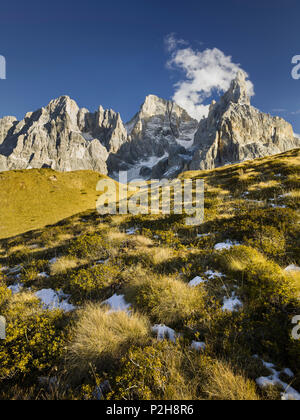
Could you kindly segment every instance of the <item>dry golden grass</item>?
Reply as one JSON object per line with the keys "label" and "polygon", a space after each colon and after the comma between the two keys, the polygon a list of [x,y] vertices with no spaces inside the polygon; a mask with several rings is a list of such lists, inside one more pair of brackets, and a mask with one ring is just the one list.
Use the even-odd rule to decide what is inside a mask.
{"label": "dry golden grass", "polygon": [[68,233],[64,233],[59,235],[58,235],[57,239],[59,243],[68,241],[72,239],[73,239],[74,235]]}
{"label": "dry golden grass", "polygon": [[50,272],[51,276],[60,275],[58,274],[63,274],[72,269],[76,268],[79,264],[83,264],[83,261],[81,261],[76,258],[69,256],[62,256],[52,263],[50,267]]}
{"label": "dry golden grass", "polygon": [[30,248],[27,246],[23,244],[18,245],[14,246],[9,249],[8,254],[10,256],[18,252],[28,252],[28,253],[30,252]]}
{"label": "dry golden grass", "polygon": [[124,233],[117,230],[112,229],[108,231],[107,231],[105,235],[105,239],[114,246],[118,246],[119,247],[126,241],[127,237],[128,236]]}
{"label": "dry golden grass", "polygon": [[22,292],[11,295],[7,303],[7,310],[11,315],[11,321],[12,319],[12,315],[19,317],[21,312],[23,318],[26,318],[42,311],[42,307],[39,305],[39,301],[37,297],[31,292],[27,291],[22,291]]}
{"label": "dry golden grass", "polygon": [[160,248],[155,248],[151,249],[151,254],[152,260],[154,265],[160,264],[172,259],[176,254],[173,248],[162,247]]}
{"label": "dry golden grass", "polygon": [[257,251],[253,249],[242,247],[236,247],[223,256],[223,262],[227,270],[231,272],[240,272],[244,271],[249,266],[249,262],[256,265],[264,265],[266,262],[266,258],[261,254]]}
{"label": "dry golden grass", "polygon": [[[1,196],[0,207],[0,238],[7,238],[34,229],[43,228],[47,225],[54,224],[66,218],[91,209],[95,209],[98,194],[96,188],[97,184],[100,179],[108,179],[96,172],[90,171],[65,172],[65,173],[56,172],[49,169],[34,169],[26,171],[10,171],[0,173],[0,192]],[[54,175],[56,180],[52,181]],[[81,193],[84,190],[86,194]]]}
{"label": "dry golden grass", "polygon": [[185,283],[178,279],[161,275],[148,275],[146,276],[133,278],[125,293],[127,300],[135,303],[141,310],[145,310],[151,318],[155,319],[155,322],[171,325],[175,324],[180,321],[196,314],[198,315],[204,311],[204,297],[205,293],[202,287],[191,288]]}
{"label": "dry golden grass", "polygon": [[111,362],[118,360],[130,346],[142,342],[145,338],[149,337],[150,327],[148,320],[141,315],[134,313],[130,315],[123,311],[111,312],[98,304],[89,304],[79,313],[77,321],[73,328],[72,335],[73,339],[68,348],[67,353],[67,360],[68,366],[75,377],[83,377],[89,373],[91,366],[100,366],[104,367],[108,360]]}
{"label": "dry golden grass", "polygon": [[225,196],[230,194],[232,193],[228,190],[217,187],[207,186],[206,189],[206,193],[210,194],[214,194],[220,196]]}
{"label": "dry golden grass", "polygon": [[131,216],[123,215],[115,215],[111,216],[111,221],[110,223],[112,227],[117,227],[121,224],[126,222]]}
{"label": "dry golden grass", "polygon": [[259,396],[257,395],[255,383],[246,378],[240,373],[234,373],[232,369],[228,364],[219,361],[214,363],[207,382],[205,386],[206,393],[209,399],[218,400],[260,400]]}
{"label": "dry golden grass", "polygon": [[126,238],[129,244],[137,248],[143,248],[153,246],[153,242],[150,238],[140,235],[134,235]]}
{"label": "dry golden grass", "polygon": [[149,238],[141,235],[128,235],[125,233],[118,230],[114,230],[109,229],[105,234],[105,237],[108,242],[112,245],[118,247],[125,243],[129,246],[135,248],[145,248],[149,247],[153,245],[153,241]]}
{"label": "dry golden grass", "polygon": [[274,180],[270,180],[270,181],[261,182],[253,185],[250,187],[249,186],[249,191],[253,191],[262,190],[268,188],[274,188],[278,187],[279,188],[281,187],[281,183],[278,181]]}

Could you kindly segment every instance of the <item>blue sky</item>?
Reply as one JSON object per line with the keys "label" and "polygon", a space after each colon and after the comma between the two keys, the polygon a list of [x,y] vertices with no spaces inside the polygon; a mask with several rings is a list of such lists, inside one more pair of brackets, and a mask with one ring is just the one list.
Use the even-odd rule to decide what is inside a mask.
{"label": "blue sky", "polygon": [[28,112],[45,105],[53,98],[67,93],[80,105],[94,111],[99,105],[119,111],[125,121],[132,117],[146,96],[151,93],[166,98],[172,98],[174,94],[174,84],[186,76],[178,68],[168,69],[166,63],[171,57],[164,44],[165,37],[171,33],[186,41],[194,52],[217,48],[248,72],[256,93],[252,101],[254,105],[263,111],[281,115],[292,123],[296,132],[300,132],[300,81],[291,78],[291,58],[300,53],[299,32],[300,0],[240,0],[212,1],[190,0],[113,1],[89,0],[83,1],[71,0],[46,2],[31,0],[25,2],[12,0],[1,3],[0,26],[0,54],[7,58],[7,80],[0,80],[0,116],[15,115],[20,119]]}

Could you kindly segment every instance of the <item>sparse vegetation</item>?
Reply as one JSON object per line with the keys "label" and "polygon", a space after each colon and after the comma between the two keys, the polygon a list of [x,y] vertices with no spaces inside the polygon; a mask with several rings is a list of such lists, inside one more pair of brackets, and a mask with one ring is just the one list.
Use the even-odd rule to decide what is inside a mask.
{"label": "sparse vegetation", "polygon": [[[199,226],[186,226],[184,215],[101,216],[94,210],[97,196],[96,185],[100,175],[87,171],[55,175],[55,189],[50,170],[15,171],[1,174],[0,267],[0,314],[7,319],[7,339],[0,341],[0,399],[98,399],[95,389],[106,383],[102,399],[155,399],[270,400],[279,399],[284,391],[280,385],[260,389],[255,379],[269,376],[270,372],[262,361],[271,362],[281,370],[291,368],[295,376],[283,379],[300,393],[300,340],[292,339],[293,317],[300,314],[300,278],[297,269],[285,270],[287,266],[300,267],[299,185],[300,151],[292,151],[285,154],[207,171],[183,173],[181,177],[203,178],[205,182],[205,222]],[[59,298],[59,303],[75,304],[75,309],[68,312],[43,305],[34,293],[43,290]],[[118,304],[128,304],[127,311],[102,304],[112,296]],[[164,340],[151,330],[155,323],[168,330]],[[226,245],[224,250],[214,247],[221,243]]]}

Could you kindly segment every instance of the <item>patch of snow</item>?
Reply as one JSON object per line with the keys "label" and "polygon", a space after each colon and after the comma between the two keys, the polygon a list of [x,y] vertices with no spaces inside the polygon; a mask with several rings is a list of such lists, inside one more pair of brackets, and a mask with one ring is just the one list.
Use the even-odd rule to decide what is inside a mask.
{"label": "patch of snow", "polygon": [[[143,160],[140,161],[133,165],[132,164],[130,168],[127,172],[127,181],[129,182],[140,179],[145,179],[140,174],[141,169],[144,167],[150,168],[151,169],[162,160],[166,158],[169,155],[165,153],[164,155],[159,157],[155,156],[148,157],[147,159]],[[113,180],[119,181],[119,174],[114,172],[111,176]]]}
{"label": "patch of snow", "polygon": [[56,262],[58,258],[56,257],[52,258],[50,261],[49,259],[49,264],[51,265],[55,263]]}
{"label": "patch of snow", "polygon": [[196,287],[200,284],[206,283],[205,282],[205,280],[198,276],[196,277],[187,284],[191,287]]}
{"label": "patch of snow", "polygon": [[42,302],[45,309],[53,310],[56,309],[60,309],[64,311],[64,312],[68,312],[72,311],[76,309],[76,307],[71,304],[68,303],[69,295],[65,295],[61,290],[57,292],[52,289],[43,289],[35,293],[35,296]]}
{"label": "patch of snow", "polygon": [[165,339],[168,339],[173,342],[176,342],[176,337],[178,337],[178,334],[172,329],[163,324],[159,325],[155,325],[152,327],[152,331],[156,334],[157,334],[157,338],[160,342],[161,341]]}
{"label": "patch of snow", "polygon": [[177,172],[182,170],[182,167],[178,165],[176,166],[174,166],[169,169],[169,170],[164,173],[165,178],[166,177],[169,177],[176,173]]}
{"label": "patch of snow", "polygon": [[39,247],[39,245],[37,244],[33,244],[28,247],[31,249],[38,249]]}
{"label": "patch of snow", "polygon": [[101,260],[103,259],[96,261],[96,265],[104,264],[104,265],[108,263],[109,259]]}
{"label": "patch of snow", "polygon": [[231,298],[224,298],[222,309],[224,311],[228,311],[232,312],[237,310],[244,305],[242,303],[237,297],[233,291]]}
{"label": "patch of snow", "polygon": [[204,351],[206,348],[206,344],[203,342],[199,342],[193,341],[191,347],[191,348],[196,350],[199,351]]}
{"label": "patch of snow", "polygon": [[288,377],[293,378],[295,376],[293,372],[288,368],[286,368],[281,372],[287,375]]}
{"label": "patch of snow", "polygon": [[44,278],[48,278],[49,276],[46,272],[42,272],[38,274],[37,277]]}
{"label": "patch of snow", "polygon": [[[257,385],[262,388],[270,386],[274,386],[278,385],[282,387],[285,391],[281,393],[281,399],[285,401],[290,400],[295,400],[300,401],[300,393],[293,388],[289,385],[280,379],[280,373],[284,373],[290,377],[290,378],[294,377],[293,372],[289,369],[285,369],[281,372],[276,370],[274,364],[265,362],[262,360],[264,365],[271,373],[271,375],[267,377],[261,377],[256,380]],[[253,357],[258,358],[258,355]]]}
{"label": "patch of snow", "polygon": [[9,275],[13,274],[17,274],[20,273],[23,267],[20,265],[18,265],[11,269],[9,269],[8,273]]}
{"label": "patch of snow", "polygon": [[110,308],[111,312],[125,311],[125,312],[129,313],[131,305],[126,302],[124,296],[125,295],[120,295],[114,294],[112,297],[103,302],[103,305],[108,305]]}
{"label": "patch of snow", "polygon": [[285,205],[279,205],[271,204],[271,207],[274,208],[287,208],[287,206]]}
{"label": "patch of snow", "polygon": [[300,267],[299,267],[296,265],[292,264],[287,267],[285,269],[286,272],[291,272],[291,271],[295,272],[299,272],[300,271]]}
{"label": "patch of snow", "polygon": [[229,240],[228,240],[225,242],[219,243],[215,245],[214,249],[218,251],[228,250],[235,246],[241,245],[237,242],[233,242]]}
{"label": "patch of snow", "polygon": [[13,295],[19,293],[23,287],[23,284],[19,283],[17,283],[13,285],[8,287],[9,291],[10,289]]}
{"label": "patch of snow", "polygon": [[211,271],[213,270],[208,270],[205,274],[210,280],[215,278],[219,278],[226,277],[224,274],[217,272]]}
{"label": "patch of snow", "polygon": [[138,228],[132,227],[128,229],[127,228],[126,233],[128,235],[134,235],[138,230]]}
{"label": "patch of snow", "polygon": [[202,238],[207,237],[213,235],[211,233],[208,233],[204,234],[199,234],[198,233],[197,238]]}

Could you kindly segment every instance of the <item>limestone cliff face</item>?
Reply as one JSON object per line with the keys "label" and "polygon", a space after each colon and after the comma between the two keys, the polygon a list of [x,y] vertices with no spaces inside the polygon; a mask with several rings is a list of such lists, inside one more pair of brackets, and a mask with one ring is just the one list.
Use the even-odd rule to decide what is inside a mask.
{"label": "limestone cliff face", "polygon": [[76,103],[67,96],[63,96],[50,102],[48,106],[33,113],[28,113],[23,120],[19,122],[12,117],[7,117],[0,120],[0,170],[49,167],[55,170],[64,171],[91,169],[106,174],[107,170],[106,161],[109,153],[118,149],[127,139],[127,132],[121,120],[120,115],[111,110],[106,111],[101,107],[94,114],[85,109],[79,109]]}
{"label": "limestone cliff face", "polygon": [[247,90],[244,72],[239,72],[235,80],[232,81],[230,88],[218,103],[214,102],[211,104],[208,117],[200,121],[198,129],[195,135],[194,146],[196,150],[190,165],[190,170],[208,169],[232,163],[279,153],[295,148],[300,147],[300,141],[295,136],[291,125],[281,118],[262,113],[250,105],[250,99],[247,94]]}
{"label": "limestone cliff face", "polygon": [[[176,165],[178,173],[184,166],[186,150],[192,145],[198,122],[189,116],[186,111],[173,102],[162,99],[154,95],[149,95],[134,118],[126,125],[129,137],[129,141],[122,146],[116,154],[109,155],[108,164],[111,173],[120,170],[129,170],[136,166],[135,176],[142,174],[151,176],[152,169],[154,169],[158,163],[160,170],[155,169],[155,173],[162,177],[166,171],[170,170],[170,164],[174,169],[173,160],[176,155]],[[151,169],[147,164],[147,159],[152,163]],[[164,160],[164,165],[161,165],[161,160]]]}
{"label": "limestone cliff face", "polygon": [[279,117],[272,117],[259,111],[251,106],[244,74],[240,72],[232,83],[230,88],[218,103],[212,102],[208,117],[198,122],[189,116],[187,112],[175,103],[150,94],[145,100],[139,111],[128,124],[123,124],[120,114],[110,110],[105,110],[100,106],[94,114],[84,108],[80,109],[75,101],[66,96],[53,100],[44,108],[28,113],[21,122],[13,117],[0,118],[0,171],[47,167],[60,171],[68,171],[90,169],[118,178],[118,171],[128,171],[128,179],[174,177],[184,170],[191,169],[209,169],[226,164],[283,152],[300,146],[300,139],[294,135],[291,125]]}

